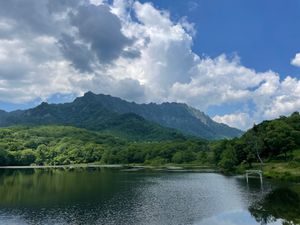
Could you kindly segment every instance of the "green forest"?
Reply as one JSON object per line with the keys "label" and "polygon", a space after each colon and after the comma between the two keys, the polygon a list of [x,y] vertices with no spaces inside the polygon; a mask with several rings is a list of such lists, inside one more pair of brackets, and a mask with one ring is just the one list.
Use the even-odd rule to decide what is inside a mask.
{"label": "green forest", "polygon": [[298,112],[294,112],[291,116],[287,117],[283,116],[277,119],[263,122],[257,125],[254,125],[252,129],[248,130],[242,137],[229,140],[225,140],[213,142],[210,143],[210,148],[214,156],[214,161],[217,166],[225,171],[234,171],[242,168],[263,167],[267,174],[274,176],[280,174],[285,177],[292,176],[300,177],[300,116]]}
{"label": "green forest", "polygon": [[0,129],[0,165],[4,166],[13,165],[21,166],[30,165],[57,165],[76,164],[96,162],[104,164],[130,164],[134,163],[153,164],[178,163],[188,163],[198,161],[199,163],[207,161],[208,146],[207,142],[199,139],[187,138],[180,138],[171,140],[157,141],[131,141],[110,133],[98,132],[67,126],[60,126],[49,125],[45,126],[26,127],[22,126],[5,128]]}
{"label": "green forest", "polygon": [[300,169],[300,114],[296,112],[288,117],[283,116],[277,119],[263,122],[246,131],[240,138],[226,139],[218,141],[206,141],[202,139],[180,135],[167,136],[162,140],[149,140],[149,137],[142,139],[134,140],[119,134],[117,132],[95,131],[69,126],[53,125],[31,126],[18,126],[3,128],[0,129],[0,166],[53,165],[82,164],[88,163],[111,164],[133,164],[154,165],[177,164],[187,164],[203,166],[203,165],[218,168],[224,171],[236,171],[242,168],[251,168],[260,165],[272,165],[269,170],[276,170],[274,163],[281,163],[280,166]]}

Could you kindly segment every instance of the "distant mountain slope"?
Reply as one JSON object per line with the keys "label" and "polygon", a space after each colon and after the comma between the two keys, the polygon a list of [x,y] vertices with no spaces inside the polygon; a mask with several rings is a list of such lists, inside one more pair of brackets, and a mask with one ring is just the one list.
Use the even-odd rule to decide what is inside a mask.
{"label": "distant mountain slope", "polygon": [[163,140],[184,139],[184,135],[176,130],[169,128],[167,128],[153,122],[149,121],[138,115],[131,113],[120,114],[104,109],[106,108],[101,107],[93,102],[89,103],[85,103],[78,101],[80,102],[73,103],[57,104],[59,105],[43,103],[35,108],[22,111],[15,111],[10,113],[6,113],[3,117],[0,116],[0,126],[23,125],[71,125],[92,130],[105,131],[110,134],[132,140],[150,140],[159,141]]}
{"label": "distant mountain slope", "polygon": [[87,92],[84,96],[76,99],[75,101],[92,102],[97,102],[104,107],[121,114],[126,113],[134,113],[139,115],[148,120],[155,122],[164,126],[179,130],[185,134],[192,135],[208,139],[212,139],[231,138],[240,136],[244,133],[241,130],[227,126],[227,125],[215,122],[211,118],[200,111],[185,104],[179,103],[167,103],[157,104],[153,103],[147,104],[137,104],[133,102],[128,102],[118,98],[102,94],[96,95],[91,92]]}
{"label": "distant mountain slope", "polygon": [[83,97],[76,98],[72,103],[56,104],[51,104],[43,103],[35,108],[27,110],[20,110],[7,113],[0,110],[0,126],[16,125],[21,124],[31,124],[35,125],[46,124],[57,124],[72,125],[94,130],[104,130],[117,132],[137,138],[143,138],[147,137],[157,139],[160,135],[171,138],[180,136],[179,132],[164,127],[167,127],[176,129],[187,135],[192,135],[207,139],[216,139],[237,137],[241,135],[242,131],[214,121],[202,112],[185,104],[178,103],[148,104],[139,104],[128,102],[119,98],[101,94],[97,95],[91,92],[87,92]]}

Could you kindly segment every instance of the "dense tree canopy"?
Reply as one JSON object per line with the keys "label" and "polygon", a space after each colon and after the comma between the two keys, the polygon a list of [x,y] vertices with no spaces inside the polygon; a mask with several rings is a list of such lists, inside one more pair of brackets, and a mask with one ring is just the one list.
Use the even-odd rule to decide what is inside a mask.
{"label": "dense tree canopy", "polygon": [[246,132],[242,137],[230,140],[226,140],[215,142],[210,145],[214,152],[214,158],[216,163],[221,167],[227,170],[231,170],[241,163],[248,163],[250,167],[252,162],[260,162],[261,159],[267,160],[281,157],[282,159],[287,160],[292,154],[293,150],[300,147],[300,116],[297,111],[288,117],[281,117],[277,119],[269,121],[265,121],[258,125],[254,125],[254,127]]}
{"label": "dense tree canopy", "polygon": [[185,163],[205,159],[208,150],[207,143],[199,139],[195,139],[178,137],[178,139],[161,141],[151,141],[147,140],[135,141],[130,141],[130,139],[124,139],[110,133],[90,131],[68,126],[38,126],[36,127],[12,127],[0,129],[0,165],[29,165],[33,164],[42,165],[57,165],[81,163],[100,162],[105,164],[126,163],[147,163],[151,164],[174,163]]}
{"label": "dense tree canopy", "polygon": [[[213,154],[216,165],[226,170],[233,170],[239,165],[244,163],[251,167],[253,162],[265,161],[269,159],[278,158],[282,160],[287,160],[291,158],[293,150],[300,147],[300,114],[296,112],[288,117],[283,117],[270,121],[265,121],[249,130],[242,137],[229,140],[224,140],[209,143],[200,139],[178,136],[174,135],[171,139],[159,140],[149,140],[150,136],[145,136],[144,139],[136,140],[130,139],[118,134],[118,132],[99,132],[67,126],[59,126],[49,125],[45,126],[9,127],[0,129],[0,165],[29,165],[33,164],[42,165],[57,165],[83,163],[99,162],[105,164],[130,164],[134,163],[149,164],[159,164],[174,163],[178,164],[196,162],[200,164],[207,164],[211,162],[211,152]],[[140,132],[134,130],[131,132]]]}

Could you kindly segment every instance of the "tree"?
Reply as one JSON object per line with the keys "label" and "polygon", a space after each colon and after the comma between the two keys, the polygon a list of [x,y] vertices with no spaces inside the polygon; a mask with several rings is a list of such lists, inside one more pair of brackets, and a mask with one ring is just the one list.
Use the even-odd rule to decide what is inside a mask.
{"label": "tree", "polygon": [[179,151],[181,152],[177,152],[173,155],[172,160],[172,162],[175,163],[179,164],[183,162],[184,162],[183,156],[183,152]]}
{"label": "tree", "polygon": [[220,161],[221,160],[223,151],[226,149],[227,143],[230,141],[228,140],[224,140],[220,141],[217,142],[213,143],[212,143],[211,147],[214,154],[214,158],[215,164],[218,164]]}
{"label": "tree", "polygon": [[35,152],[31,149],[25,149],[25,150],[13,152],[11,152],[14,159],[14,165],[25,166],[29,165],[35,162],[36,157]]}
{"label": "tree", "polygon": [[227,144],[226,147],[226,149],[222,152],[221,157],[221,159],[218,165],[226,171],[232,171],[238,163],[236,152],[234,148],[231,144]]}
{"label": "tree", "polygon": [[264,140],[268,148],[269,154],[270,155],[275,155],[283,154],[285,155],[285,159],[287,159],[287,152],[293,149],[296,145],[292,135],[293,128],[283,121],[278,120],[274,120],[270,125],[265,135],[265,139]]}
{"label": "tree", "polygon": [[9,163],[8,160],[8,154],[6,150],[0,149],[0,165],[3,166],[7,165]]}
{"label": "tree", "polygon": [[252,167],[252,162],[256,161],[257,159],[263,166],[263,162],[260,156],[264,148],[264,144],[261,137],[259,137],[259,135],[257,132],[254,125],[254,128],[248,132],[243,136],[243,140],[245,144],[244,148],[247,153],[246,154],[246,160],[250,167]]}
{"label": "tree", "polygon": [[203,150],[204,151],[202,151],[198,153],[197,160],[203,163],[207,163],[208,157],[207,152]]}
{"label": "tree", "polygon": [[42,144],[43,145],[39,145],[37,149],[36,159],[36,163],[39,165],[41,165],[46,164],[47,160],[47,156],[46,154],[48,151],[48,149],[46,145]]}

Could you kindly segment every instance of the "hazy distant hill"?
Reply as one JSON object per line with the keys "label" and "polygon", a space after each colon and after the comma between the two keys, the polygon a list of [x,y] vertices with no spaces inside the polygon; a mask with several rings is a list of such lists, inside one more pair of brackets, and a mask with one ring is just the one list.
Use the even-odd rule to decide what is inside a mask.
{"label": "hazy distant hill", "polygon": [[135,139],[164,139],[182,137],[181,133],[172,129],[176,129],[187,135],[192,135],[207,139],[213,139],[230,138],[239,136],[243,133],[242,131],[214,121],[202,112],[185,104],[178,103],[148,104],[137,104],[133,102],[128,102],[119,98],[101,94],[97,95],[91,92],[87,92],[83,97],[76,98],[72,103],[56,104],[51,104],[43,103],[33,109],[13,111],[9,113],[0,110],[0,126],[4,126],[24,124],[40,125],[41,124],[57,124],[72,125],[94,130],[104,130],[116,132]]}

